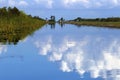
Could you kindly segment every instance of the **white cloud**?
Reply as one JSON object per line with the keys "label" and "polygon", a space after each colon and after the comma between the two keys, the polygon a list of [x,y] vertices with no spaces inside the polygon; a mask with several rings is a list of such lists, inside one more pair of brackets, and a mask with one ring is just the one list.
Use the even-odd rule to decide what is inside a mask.
{"label": "white cloud", "polygon": [[93,8],[104,7],[108,8],[118,6],[120,6],[120,0],[62,0],[62,4],[63,3],[65,7],[69,8],[73,8],[73,7],[78,9],[85,8]]}
{"label": "white cloud", "polygon": [[106,66],[105,67],[109,70],[116,69],[120,69],[120,63],[119,65],[120,61],[120,57],[114,56],[113,55],[109,53],[105,53],[104,56],[104,58]]}
{"label": "white cloud", "polygon": [[23,42],[23,43],[27,42],[28,38],[27,36],[26,38],[25,38],[21,40],[19,40],[19,42]]}
{"label": "white cloud", "polygon": [[58,61],[62,59],[62,54],[59,54],[55,52],[53,52],[51,56],[49,58],[50,61]]}
{"label": "white cloud", "polygon": [[22,0],[0,0],[0,4],[1,4],[3,5],[0,5],[1,7],[4,6],[12,6],[13,7],[14,6],[19,7],[28,6],[28,4],[29,6],[28,1]]}
{"label": "white cloud", "polygon": [[[62,40],[58,40],[52,38],[52,36],[43,37],[37,41],[36,40],[35,44],[40,51],[40,55],[42,53],[47,56],[48,56],[49,60],[55,62],[59,62],[60,64],[60,69],[64,72],[76,72],[82,75],[86,72],[90,72],[91,73],[91,77],[96,78],[100,76],[104,78],[107,78],[107,75],[110,74],[106,72],[108,71],[112,71],[111,72],[115,70],[116,75],[112,74],[116,79],[117,74],[117,70],[120,70],[120,64],[117,63],[120,63],[120,46],[119,39],[112,39],[109,41],[108,42],[106,37],[95,37],[94,35],[94,38],[90,36],[85,37],[85,36],[81,38],[75,37],[78,39],[73,38],[71,34],[71,37],[69,38],[65,36],[62,36]],[[100,74],[103,73],[105,74]],[[57,44],[56,43],[57,40]],[[48,46],[49,44],[49,48]]]}
{"label": "white cloud", "polygon": [[62,0],[65,7],[73,7],[75,5],[82,5],[84,7],[88,8],[89,6],[89,0]]}
{"label": "white cloud", "polygon": [[63,61],[61,63],[61,70],[64,72],[70,72],[71,70],[69,67],[67,62]]}
{"label": "white cloud", "polygon": [[111,1],[114,5],[118,6],[116,5],[120,5],[120,0],[113,0]]}
{"label": "white cloud", "polygon": [[75,9],[82,9],[80,8],[84,9],[88,8],[86,9],[101,8],[110,8],[119,7],[120,5],[120,0],[30,0],[32,1],[26,0],[0,0],[0,4],[4,5],[3,4],[7,6],[25,6],[30,5],[34,6],[34,8],[38,7],[43,8],[65,8],[72,9],[70,8]]}
{"label": "white cloud", "polygon": [[[52,45],[51,37],[49,37],[43,40],[36,41],[35,44],[37,48],[41,48],[40,49],[39,51],[41,55],[47,55],[47,54],[51,49],[51,43]],[[43,42],[44,41],[46,42]]]}
{"label": "white cloud", "polygon": [[52,0],[48,0],[47,4],[47,8],[52,8],[53,6],[53,1]]}
{"label": "white cloud", "polygon": [[6,45],[4,45],[0,44],[0,54],[4,53],[2,52],[7,52],[7,48]]}
{"label": "white cloud", "polygon": [[55,1],[51,0],[34,0],[37,4],[41,4],[41,5],[46,7],[47,8],[52,8],[53,6],[53,2]]}
{"label": "white cloud", "polygon": [[0,0],[0,4],[5,3],[5,0]]}
{"label": "white cloud", "polygon": [[8,0],[8,5],[10,6],[14,6],[18,3],[14,0]]}
{"label": "white cloud", "polygon": [[25,1],[20,1],[18,4],[18,5],[23,6],[28,6],[28,3]]}

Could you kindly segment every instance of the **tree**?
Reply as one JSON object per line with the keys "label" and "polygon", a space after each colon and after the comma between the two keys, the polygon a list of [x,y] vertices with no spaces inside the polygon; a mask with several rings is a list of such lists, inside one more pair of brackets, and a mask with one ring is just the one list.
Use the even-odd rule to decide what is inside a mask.
{"label": "tree", "polygon": [[20,11],[15,7],[13,9],[13,14],[17,15],[18,17],[20,15]]}
{"label": "tree", "polygon": [[79,17],[75,19],[73,20],[75,21],[81,21],[82,19],[83,18]]}
{"label": "tree", "polygon": [[51,16],[50,18],[50,22],[51,21],[55,22],[55,16]]}
{"label": "tree", "polygon": [[2,7],[4,8],[0,8],[0,14],[1,18],[2,16],[6,16],[7,15],[7,11],[6,7]]}
{"label": "tree", "polygon": [[64,22],[65,21],[63,17],[62,17],[57,21],[60,23]]}

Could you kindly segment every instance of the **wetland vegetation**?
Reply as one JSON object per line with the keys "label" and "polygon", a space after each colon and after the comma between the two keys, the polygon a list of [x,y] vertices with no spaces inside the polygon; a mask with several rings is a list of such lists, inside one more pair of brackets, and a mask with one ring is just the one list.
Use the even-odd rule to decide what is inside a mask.
{"label": "wetland vegetation", "polygon": [[33,16],[25,14],[23,11],[21,11],[15,7],[11,8],[12,7],[2,7],[4,8],[0,8],[0,42],[2,42],[4,44],[16,44],[20,41],[18,40],[22,40],[29,35],[33,34],[34,31],[39,29],[40,28],[44,25],[47,24],[51,25],[51,29],[52,28],[56,27],[54,26],[56,22],[57,22],[61,25],[66,24],[74,24],[79,26],[83,25],[92,26],[109,27],[114,28],[120,28],[120,18],[118,17],[101,18],[89,19],[87,19],[79,17],[73,20],[65,20],[63,17],[61,18],[57,21],[56,21],[55,16],[51,16],[50,19],[45,18],[47,19],[45,20],[37,16]]}
{"label": "wetland vegetation", "polygon": [[0,8],[0,42],[4,44],[16,44],[20,41],[18,40],[23,40],[26,36],[30,35],[36,30],[40,28],[45,24],[45,20],[36,16],[33,17],[30,15],[25,14],[24,12],[19,10],[15,7],[11,8],[12,7],[5,8],[7,7],[2,7],[4,8]]}
{"label": "wetland vegetation", "polygon": [[116,17],[102,18],[88,19],[77,17],[79,18],[77,18],[73,20],[69,20],[64,22],[64,23],[69,24],[74,24],[79,26],[83,25],[90,26],[96,26],[103,27],[116,28],[120,28],[120,17]]}

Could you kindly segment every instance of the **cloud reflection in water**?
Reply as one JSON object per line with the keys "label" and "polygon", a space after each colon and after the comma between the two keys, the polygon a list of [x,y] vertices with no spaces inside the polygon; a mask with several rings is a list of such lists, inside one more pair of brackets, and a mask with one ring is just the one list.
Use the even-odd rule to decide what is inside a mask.
{"label": "cloud reflection in water", "polygon": [[108,37],[96,35],[94,36],[86,34],[84,36],[76,35],[78,36],[72,35],[63,35],[58,39],[54,37],[56,36],[52,34],[46,35],[48,34],[41,36],[43,38],[39,38],[35,43],[36,46],[39,50],[40,55],[44,55],[48,57],[50,61],[57,62],[60,64],[60,69],[64,72],[71,72],[73,71],[79,73],[80,75],[84,75],[85,72],[90,72],[92,78],[96,78],[101,77],[110,80],[119,80],[120,78],[120,40],[119,36],[118,38],[113,37],[116,35],[108,35]]}
{"label": "cloud reflection in water", "polygon": [[7,46],[0,43],[0,54],[4,53],[2,52],[7,52]]}

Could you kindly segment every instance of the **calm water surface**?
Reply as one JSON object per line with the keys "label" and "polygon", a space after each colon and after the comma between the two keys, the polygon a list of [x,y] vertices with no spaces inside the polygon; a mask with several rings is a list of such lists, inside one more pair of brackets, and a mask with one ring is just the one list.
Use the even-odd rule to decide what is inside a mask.
{"label": "calm water surface", "polygon": [[43,28],[37,31],[32,35],[27,37],[26,39],[22,40],[16,45],[4,45],[0,44],[0,80],[120,80],[120,29],[116,29],[102,28],[82,26],[80,27],[73,25],[65,25],[61,27],[58,23],[56,26],[45,25]]}

